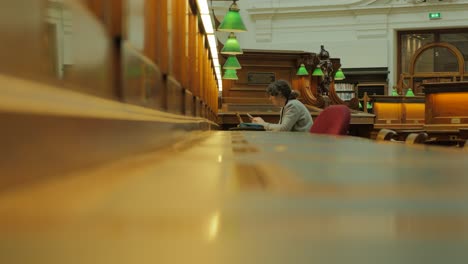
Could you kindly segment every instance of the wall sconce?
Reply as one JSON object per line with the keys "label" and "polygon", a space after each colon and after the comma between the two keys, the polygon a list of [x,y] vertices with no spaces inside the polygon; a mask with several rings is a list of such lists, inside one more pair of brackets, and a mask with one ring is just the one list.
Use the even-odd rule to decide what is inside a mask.
{"label": "wall sconce", "polygon": [[308,75],[309,75],[309,74],[304,64],[305,63],[301,63],[301,64],[296,74],[297,75],[301,76]]}
{"label": "wall sconce", "polygon": [[324,75],[323,72],[319,66],[317,66],[314,70],[312,74],[312,76],[318,76],[322,77]]}
{"label": "wall sconce", "polygon": [[330,58],[328,51],[325,50],[323,45],[321,45],[321,51],[317,56],[313,55],[306,57],[301,57],[299,62],[301,63],[296,75],[308,75],[307,67],[313,67],[312,77],[313,76],[321,77],[320,84],[316,92],[321,95],[328,95],[329,85],[334,80],[342,80],[346,78],[341,68],[339,63],[334,64]]}
{"label": "wall sconce", "polygon": [[341,68],[339,68],[337,72],[335,74],[334,79],[337,80],[344,80],[345,78],[345,76]]}

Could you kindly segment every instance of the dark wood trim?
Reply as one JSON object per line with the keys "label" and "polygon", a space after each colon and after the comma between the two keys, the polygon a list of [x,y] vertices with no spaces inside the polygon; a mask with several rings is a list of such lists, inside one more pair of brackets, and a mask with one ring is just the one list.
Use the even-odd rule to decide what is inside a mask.
{"label": "dark wood trim", "polygon": [[416,96],[412,97],[402,96],[384,96],[376,95],[373,95],[369,96],[373,101],[378,102],[400,103],[424,103],[425,101],[425,97],[423,96]]}
{"label": "dark wood trim", "polygon": [[426,94],[435,93],[459,92],[468,92],[468,82],[451,82],[449,83],[432,83],[424,84],[424,91]]}

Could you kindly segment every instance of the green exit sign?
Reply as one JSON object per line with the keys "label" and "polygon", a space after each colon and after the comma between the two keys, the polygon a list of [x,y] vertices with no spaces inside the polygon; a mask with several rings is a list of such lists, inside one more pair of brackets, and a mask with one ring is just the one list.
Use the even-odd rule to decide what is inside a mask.
{"label": "green exit sign", "polygon": [[432,20],[437,19],[441,19],[441,13],[439,12],[435,13],[429,13],[429,19]]}

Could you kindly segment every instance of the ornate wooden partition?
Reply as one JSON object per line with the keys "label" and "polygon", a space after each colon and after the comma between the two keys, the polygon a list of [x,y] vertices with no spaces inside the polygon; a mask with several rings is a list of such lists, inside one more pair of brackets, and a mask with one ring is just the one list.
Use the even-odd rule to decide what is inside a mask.
{"label": "ornate wooden partition", "polygon": [[237,71],[239,79],[235,81],[227,80],[223,80],[222,107],[223,111],[239,110],[236,108],[244,104],[261,109],[267,109],[271,105],[267,99],[266,86],[270,83],[276,80],[283,79],[289,82],[293,88],[301,93],[300,99],[309,104],[314,96],[309,87],[309,78],[297,76],[298,62],[302,57],[312,57],[316,54],[299,51],[279,51],[257,50],[244,50],[244,54],[236,56],[243,68]]}
{"label": "ornate wooden partition", "polygon": [[[439,42],[435,43],[431,43],[423,46],[416,51],[413,55],[410,60],[409,71],[408,73],[402,73],[398,82],[397,88],[400,94],[405,95],[408,88],[412,88],[416,94],[423,94],[422,87],[424,83],[429,82],[442,82],[463,81],[465,77],[468,77],[465,71],[465,62],[463,54],[453,45],[449,43],[443,42]],[[416,72],[416,65],[424,52],[431,49],[438,48],[446,48],[450,53],[454,55],[458,63],[457,67],[457,71],[451,72]],[[423,79],[423,83],[419,83],[414,80],[418,78],[419,79]]]}
{"label": "ornate wooden partition", "polygon": [[[282,79],[286,80],[291,84],[292,88],[300,92],[301,96],[299,98],[310,110],[313,117],[317,116],[318,114],[327,103],[323,97],[316,92],[321,78],[311,75],[313,70],[317,64],[316,54],[300,51],[249,50],[244,50],[244,54],[237,56],[242,68],[236,72],[240,80],[233,81],[229,80],[223,80],[222,104],[218,117],[218,122],[225,128],[237,125],[239,121],[236,116],[236,112],[240,112],[241,116],[248,112],[253,115],[261,116],[265,121],[276,123],[279,118],[279,109],[271,104],[268,99],[266,92],[266,86],[274,80]],[[355,112],[352,115],[352,124],[366,126],[366,130],[371,128],[374,121],[374,115]],[[333,104],[346,104],[336,95],[333,83],[331,84],[328,103]],[[307,61],[309,76],[300,76],[296,75],[299,65]],[[336,71],[339,67],[339,59],[332,59],[333,66]],[[356,134],[367,135],[367,131],[362,132],[356,132]],[[245,120],[248,120],[245,115]]]}
{"label": "ornate wooden partition", "polygon": [[[313,107],[324,108],[327,103],[323,97],[317,92],[320,81],[320,77],[312,76],[311,74],[318,62],[317,54],[313,53],[301,51],[250,50],[244,50],[244,54],[237,56],[243,68],[237,71],[239,80],[235,81],[227,80],[223,80],[223,92],[222,97],[223,111],[233,110],[236,104],[256,104],[263,109],[263,104],[268,104],[265,89],[270,82],[281,79],[287,80],[291,85],[293,89],[299,91],[301,95],[299,99],[304,103]],[[329,94],[329,103],[334,104],[346,104],[336,94],[334,83],[331,83]],[[309,72],[309,76],[297,76],[296,73],[301,63],[306,63]],[[340,59],[331,59],[335,72],[340,66]]]}

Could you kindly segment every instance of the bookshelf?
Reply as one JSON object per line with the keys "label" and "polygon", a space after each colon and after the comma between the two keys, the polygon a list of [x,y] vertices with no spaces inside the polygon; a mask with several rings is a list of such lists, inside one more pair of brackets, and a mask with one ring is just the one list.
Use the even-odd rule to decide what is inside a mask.
{"label": "bookshelf", "polygon": [[357,93],[359,98],[362,98],[367,91],[368,96],[369,95],[387,95],[387,83],[385,82],[376,82],[372,83],[361,83],[357,84]]}
{"label": "bookshelf", "polygon": [[362,98],[365,92],[369,95],[388,95],[388,82],[387,80],[389,71],[387,67],[375,67],[371,68],[344,68],[342,69],[347,79],[339,82],[346,83],[350,83],[355,84],[354,91],[355,89],[355,97],[357,94],[358,98]]}
{"label": "bookshelf", "polygon": [[336,84],[335,82],[335,91],[338,97],[340,97],[341,100],[346,101],[350,101],[351,99],[356,97],[356,83],[341,82],[337,82]]}

